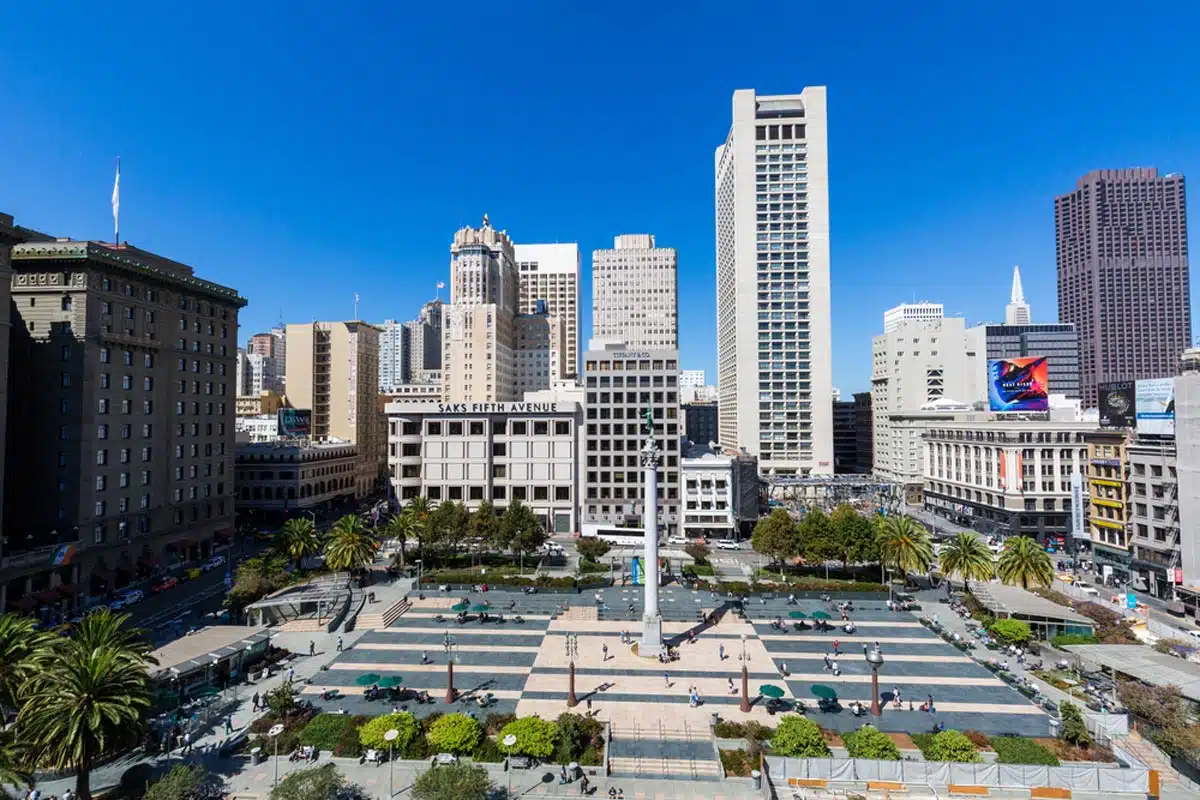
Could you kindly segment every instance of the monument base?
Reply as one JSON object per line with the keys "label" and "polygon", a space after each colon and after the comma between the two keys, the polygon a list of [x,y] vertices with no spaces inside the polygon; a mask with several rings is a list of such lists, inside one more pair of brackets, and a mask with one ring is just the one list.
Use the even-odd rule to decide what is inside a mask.
{"label": "monument base", "polygon": [[644,616],[642,621],[643,627],[643,632],[638,644],[638,655],[642,657],[655,658],[666,651],[662,636],[662,625],[663,621],[661,615],[654,616]]}

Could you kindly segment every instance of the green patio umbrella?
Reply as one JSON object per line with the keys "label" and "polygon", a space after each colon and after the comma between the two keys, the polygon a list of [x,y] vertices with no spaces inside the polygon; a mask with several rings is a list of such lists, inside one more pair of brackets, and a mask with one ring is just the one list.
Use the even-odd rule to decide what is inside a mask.
{"label": "green patio umbrella", "polygon": [[381,675],[374,673],[367,673],[359,676],[355,679],[355,684],[359,686],[369,686],[378,683],[381,679]]}
{"label": "green patio umbrella", "polygon": [[811,686],[811,691],[814,696],[820,699],[827,700],[834,700],[837,696],[836,690],[829,686],[819,684]]}
{"label": "green patio umbrella", "polygon": [[378,685],[382,688],[392,688],[400,686],[402,684],[403,680],[401,676],[387,676],[378,681]]}
{"label": "green patio umbrella", "polygon": [[778,699],[784,697],[785,691],[778,686],[767,684],[760,686],[760,694],[769,698]]}
{"label": "green patio umbrella", "polygon": [[490,607],[485,604],[478,604],[471,606],[470,611],[477,613],[485,613],[489,611]]}
{"label": "green patio umbrella", "polygon": [[788,612],[788,617],[792,619],[805,619],[808,615],[802,611],[797,610]]}
{"label": "green patio umbrella", "polygon": [[824,620],[828,620],[832,618],[830,614],[826,612],[822,611],[816,611],[811,614],[813,619]]}
{"label": "green patio umbrella", "polygon": [[464,612],[469,609],[469,604],[464,601],[451,606],[451,610],[455,612]]}

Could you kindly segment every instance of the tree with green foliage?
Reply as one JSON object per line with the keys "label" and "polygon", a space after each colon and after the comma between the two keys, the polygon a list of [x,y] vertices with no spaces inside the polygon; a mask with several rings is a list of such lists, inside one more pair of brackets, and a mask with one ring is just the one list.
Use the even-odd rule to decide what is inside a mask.
{"label": "tree with green foliage", "polygon": [[3,791],[3,786],[23,787],[30,782],[32,775],[28,768],[23,748],[17,740],[15,729],[11,728],[0,728],[0,797],[4,796]]}
{"label": "tree with green foliage", "polygon": [[684,546],[684,552],[693,558],[696,565],[707,565],[712,552],[710,546],[703,541],[693,541]]}
{"label": "tree with green foliage", "polygon": [[555,723],[536,716],[526,716],[513,721],[504,726],[499,735],[499,741],[512,734],[518,739],[512,747],[512,754],[526,755],[541,759],[548,758],[554,751],[558,736],[558,729]]}
{"label": "tree with green foliage", "polygon": [[452,501],[448,501],[439,504],[435,509],[431,518],[431,531],[430,544],[439,552],[443,554],[457,550],[458,545],[469,531],[471,516],[469,511],[463,503]]}
{"label": "tree with green foliage", "polygon": [[982,758],[973,742],[962,732],[955,730],[944,730],[934,735],[925,755],[928,760],[963,763],[973,763],[980,762]]}
{"label": "tree with green foliage", "polygon": [[270,800],[367,800],[370,796],[363,787],[348,781],[338,770],[336,764],[328,763],[318,767],[300,770],[289,774],[280,780],[269,796]]}
{"label": "tree with green foliage", "polygon": [[276,553],[270,552],[259,556],[247,559],[238,565],[234,574],[234,581],[224,603],[233,610],[237,611],[261,598],[290,584],[294,578],[287,572],[288,561]]}
{"label": "tree with green foliage", "polygon": [[766,517],[759,520],[752,533],[751,544],[754,550],[769,557],[779,565],[781,580],[783,577],[783,567],[788,559],[796,556],[800,551],[800,540],[796,525],[786,510],[782,508],[776,508]]}
{"label": "tree with green foliage", "polygon": [[797,528],[797,534],[799,538],[799,552],[808,564],[820,564],[840,557],[841,549],[835,539],[835,530],[830,518],[819,508],[814,508],[801,519]]}
{"label": "tree with green foliage", "polygon": [[199,764],[180,763],[175,766],[159,780],[149,785],[143,800],[219,800],[225,796],[222,779]]}
{"label": "tree with green foliage", "polygon": [[856,758],[878,760],[900,760],[900,754],[897,746],[890,737],[868,724],[864,724],[856,731],[842,736],[850,758]]}
{"label": "tree with green foliage", "polygon": [[106,756],[117,753],[138,743],[151,700],[149,668],[156,663],[150,655],[150,646],[142,631],[127,625],[129,614],[115,615],[106,610],[84,618],[71,637],[55,637],[29,656],[28,678],[20,689],[21,707],[15,724],[28,760],[43,769],[76,772],[75,795],[81,800],[90,800],[90,774],[95,764]]}
{"label": "tree with green foliage", "polygon": [[417,800],[486,800],[495,788],[485,768],[475,764],[455,763],[429,769],[417,777],[412,789],[412,796]]}
{"label": "tree with green foliage", "polygon": [[379,548],[379,543],[374,534],[357,515],[349,514],[340,518],[334,523],[326,553],[326,565],[333,570],[344,570],[355,572],[365,569],[371,565]]}
{"label": "tree with green foliage", "polygon": [[772,751],[778,755],[797,758],[820,758],[829,757],[831,752],[823,737],[820,727],[814,722],[806,717],[798,715],[788,715],[781,720],[771,740]]}
{"label": "tree with green foliage", "polygon": [[498,535],[500,521],[495,509],[489,501],[483,500],[474,512],[469,512],[469,518],[467,526],[473,549],[476,553],[481,554],[492,545]]}
{"label": "tree with green foliage", "polygon": [[[363,747],[386,751],[390,746],[402,751],[415,739],[420,729],[414,715],[409,712],[400,712],[377,716],[359,728],[359,739]],[[385,734],[392,729],[397,730],[398,735],[394,742],[390,743],[385,739]]]}
{"label": "tree with green foliage", "polygon": [[1008,618],[995,620],[988,628],[989,633],[1003,645],[1021,645],[1027,643],[1032,637],[1032,632],[1028,624],[1020,620]]}
{"label": "tree with green foliage", "polygon": [[1002,582],[1027,589],[1031,586],[1050,586],[1054,576],[1052,562],[1049,555],[1034,538],[1020,535],[1008,538],[999,557],[998,574]]}
{"label": "tree with green foliage", "polygon": [[404,557],[405,541],[409,538],[416,539],[419,553],[424,554],[424,549],[431,536],[431,522],[435,504],[424,496],[411,497],[401,511],[399,516],[405,536],[401,540],[401,549],[402,561]]}
{"label": "tree with green foliage", "polygon": [[965,582],[972,581],[989,581],[995,574],[995,564],[993,555],[979,535],[969,532],[960,532],[952,539],[942,546],[940,554],[940,568],[945,577],[952,580],[956,574]]}
{"label": "tree with green foliage", "polygon": [[837,506],[829,517],[831,533],[830,538],[834,553],[831,557],[841,560],[844,568],[851,563],[871,562],[878,559],[878,548],[875,542],[875,531],[872,521],[848,503],[842,503]]}
{"label": "tree with green foliage", "polygon": [[430,744],[440,752],[463,754],[469,753],[477,746],[482,734],[482,729],[476,720],[461,713],[443,715],[433,723],[427,734]]}
{"label": "tree with green foliage", "polygon": [[34,668],[31,656],[45,648],[54,637],[47,632],[38,630],[33,619],[27,616],[15,614],[0,615],[0,720],[4,711],[16,711],[19,706],[19,689],[31,675]]}
{"label": "tree with green foliage", "polygon": [[603,725],[594,718],[568,712],[564,712],[557,717],[556,722],[561,748],[568,761],[574,760],[578,761],[589,747],[597,745],[600,750],[603,745]]}
{"label": "tree with green foliage", "polygon": [[900,577],[907,579],[907,573],[925,573],[934,559],[928,530],[909,517],[897,515],[885,517],[878,535],[882,563],[896,571]]}
{"label": "tree with green foliage", "polygon": [[264,702],[266,706],[275,717],[281,721],[285,720],[295,709],[294,687],[292,681],[285,681],[280,686],[264,695]]}
{"label": "tree with green foliage", "polygon": [[533,510],[514,498],[505,509],[500,521],[501,537],[511,549],[524,555],[533,552],[542,547],[547,538],[546,534]]}
{"label": "tree with green foliage", "polygon": [[274,546],[281,556],[291,560],[298,571],[302,571],[303,558],[320,552],[320,541],[312,521],[306,517],[288,519],[283,525],[275,541]]}
{"label": "tree with green foliage", "polygon": [[1084,748],[1089,747],[1093,741],[1092,737],[1088,731],[1080,708],[1075,704],[1069,701],[1063,701],[1060,706],[1060,712],[1062,725],[1059,734],[1060,738],[1073,745]]}
{"label": "tree with green foliage", "polygon": [[610,549],[610,543],[596,536],[581,537],[576,543],[576,548],[581,557],[593,561],[599,561]]}

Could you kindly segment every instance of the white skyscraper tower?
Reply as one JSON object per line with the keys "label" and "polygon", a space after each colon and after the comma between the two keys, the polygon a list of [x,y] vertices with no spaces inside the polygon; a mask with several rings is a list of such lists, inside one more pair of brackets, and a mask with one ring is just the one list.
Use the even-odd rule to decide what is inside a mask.
{"label": "white skyscraper tower", "polygon": [[409,350],[411,337],[409,329],[402,323],[392,320],[384,320],[379,337],[379,391],[384,393],[394,391],[395,387],[408,382],[408,376],[410,355]]}
{"label": "white skyscraper tower", "polygon": [[1013,278],[1010,303],[1006,306],[1005,315],[1005,321],[1007,325],[1027,325],[1031,323],[1031,314],[1030,307],[1025,300],[1018,266],[1014,266]]}
{"label": "white skyscraper tower", "polygon": [[724,143],[715,152],[718,372],[720,444],[741,447],[758,456],[761,471],[782,474],[833,473],[832,373],[831,362],[829,217],[825,87],[810,87],[795,95],[757,96],[754,90],[737,90],[733,96],[733,121]]}
{"label": "white skyscraper tower", "polygon": [[564,349],[568,356],[562,371],[566,374],[578,375],[579,341],[580,252],[577,243],[560,244],[514,244],[514,252],[519,271],[520,289],[519,313],[524,314],[545,314],[562,319],[565,338]]}
{"label": "white skyscraper tower", "polygon": [[623,234],[615,237],[613,248],[594,250],[592,263],[593,283],[593,336],[597,339],[625,342],[630,349],[659,350],[678,350],[678,334],[677,252],[675,248],[658,247],[652,234]]}

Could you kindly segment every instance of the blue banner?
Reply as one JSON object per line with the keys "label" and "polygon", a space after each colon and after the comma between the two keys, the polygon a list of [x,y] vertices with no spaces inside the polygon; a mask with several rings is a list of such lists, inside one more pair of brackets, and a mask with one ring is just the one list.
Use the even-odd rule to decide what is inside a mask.
{"label": "blue banner", "polygon": [[632,577],[634,585],[641,585],[642,581],[641,558],[634,558],[632,562]]}

